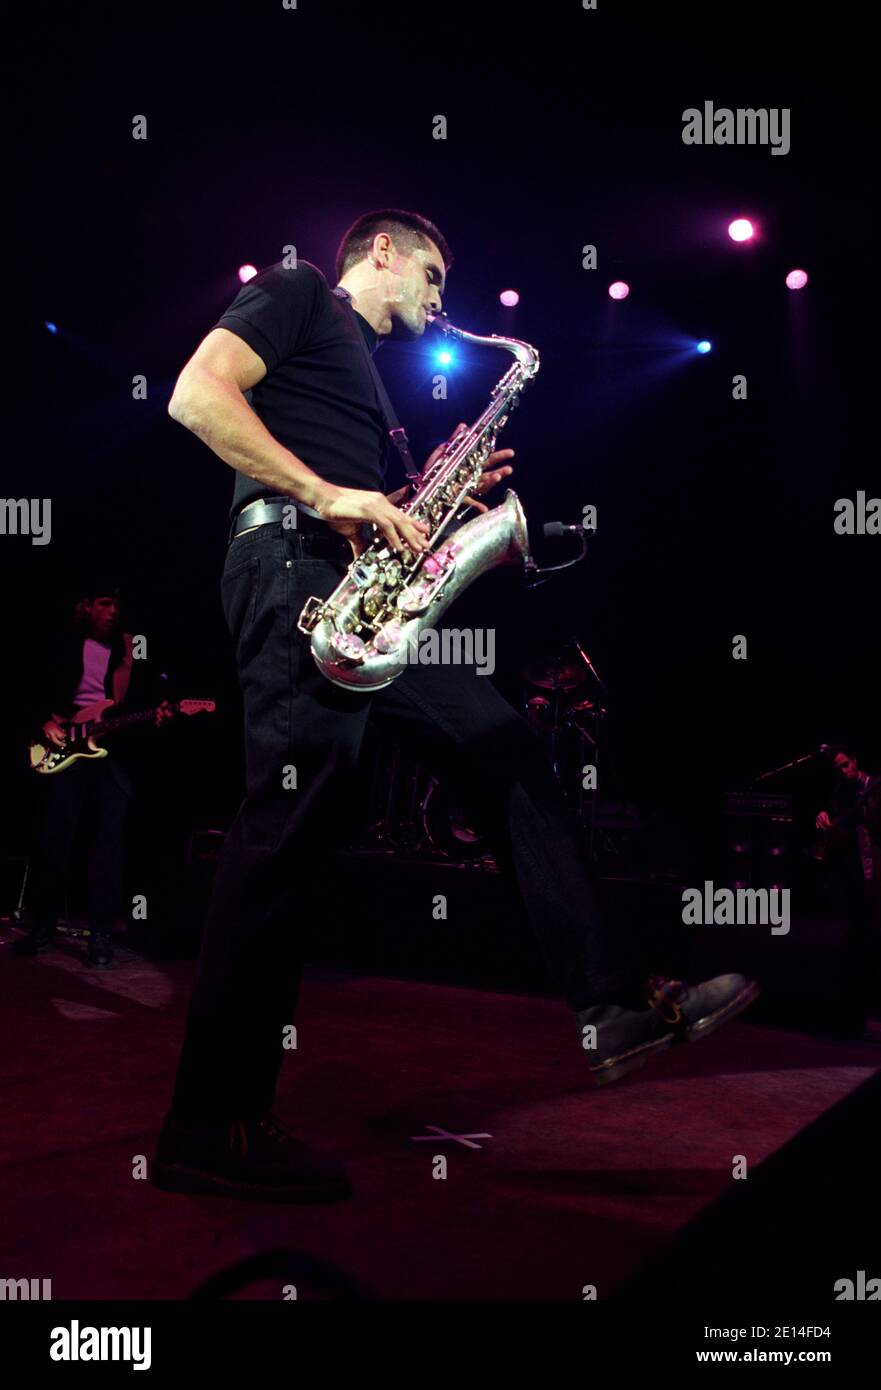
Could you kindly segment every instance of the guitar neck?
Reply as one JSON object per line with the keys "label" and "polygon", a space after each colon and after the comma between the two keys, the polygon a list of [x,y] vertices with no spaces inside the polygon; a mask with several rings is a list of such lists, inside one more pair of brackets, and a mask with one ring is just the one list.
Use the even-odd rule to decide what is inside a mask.
{"label": "guitar neck", "polygon": [[[115,716],[107,720],[89,721],[88,725],[90,736],[101,734],[124,728],[144,722],[151,721],[155,718],[157,707],[154,706],[146,709]],[[177,711],[177,706],[172,704],[171,708]],[[82,727],[74,724],[74,728]]]}

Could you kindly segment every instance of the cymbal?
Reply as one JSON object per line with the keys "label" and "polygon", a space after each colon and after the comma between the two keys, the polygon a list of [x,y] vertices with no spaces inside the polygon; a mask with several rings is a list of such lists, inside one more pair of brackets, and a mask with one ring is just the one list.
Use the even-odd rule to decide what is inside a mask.
{"label": "cymbal", "polygon": [[567,714],[579,713],[599,717],[605,716],[608,712],[599,702],[588,698],[581,698],[570,702],[567,706],[566,711]]}
{"label": "cymbal", "polygon": [[557,691],[572,691],[586,679],[586,671],[581,665],[564,658],[555,658],[527,666],[523,672],[524,677],[529,683],[542,688]]}

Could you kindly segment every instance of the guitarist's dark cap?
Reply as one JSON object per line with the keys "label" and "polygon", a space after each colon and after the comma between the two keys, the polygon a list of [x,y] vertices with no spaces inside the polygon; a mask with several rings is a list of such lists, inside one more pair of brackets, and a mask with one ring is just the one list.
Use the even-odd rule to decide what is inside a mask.
{"label": "guitarist's dark cap", "polygon": [[103,574],[99,572],[87,578],[85,582],[81,584],[78,598],[92,600],[98,597],[113,597],[121,600],[123,596],[122,589],[118,577],[108,574]]}

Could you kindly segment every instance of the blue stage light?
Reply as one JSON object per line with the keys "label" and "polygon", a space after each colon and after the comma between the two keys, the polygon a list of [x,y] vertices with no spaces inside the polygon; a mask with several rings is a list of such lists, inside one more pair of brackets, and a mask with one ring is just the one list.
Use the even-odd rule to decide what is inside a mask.
{"label": "blue stage light", "polygon": [[705,354],[710,352],[712,348],[711,342],[707,340],[701,340],[697,345],[697,351],[702,354]]}
{"label": "blue stage light", "polygon": [[447,350],[443,350],[437,353],[437,360],[439,364],[447,365],[453,361],[453,356],[451,352]]}
{"label": "blue stage light", "polygon": [[49,321],[45,321],[45,326],[48,331],[52,334],[56,334],[58,330],[57,325],[53,322]]}

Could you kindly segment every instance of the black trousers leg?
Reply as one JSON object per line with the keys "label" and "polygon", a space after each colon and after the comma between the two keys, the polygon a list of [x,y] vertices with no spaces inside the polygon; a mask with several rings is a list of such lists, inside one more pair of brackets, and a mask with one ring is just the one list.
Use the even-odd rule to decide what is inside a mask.
{"label": "black trousers leg", "polygon": [[309,595],[327,596],[345,570],[301,555],[298,536],[272,524],[237,539],[229,549],[221,587],[225,616],[234,642],[244,705],[247,792],[225,841],[212,892],[173,1099],[174,1114],[197,1124],[260,1116],[271,1104],[283,1055],[283,1028],[291,1022],[298,993],[309,900],[330,855],[346,838],[352,824],[350,788],[366,724],[370,699],[337,689],[320,674],[295,623]]}
{"label": "black trousers leg", "polygon": [[85,768],[93,783],[95,815],[89,866],[88,897],[90,925],[93,930],[112,933],[115,917],[120,905],[123,882],[125,851],[125,826],[132,788],[128,774],[111,755]]}
{"label": "black trousers leg", "polygon": [[39,779],[37,790],[40,800],[37,836],[28,885],[27,900],[30,920],[33,927],[54,930],[64,907],[66,886],[71,854],[79,822],[88,798],[90,768],[80,761],[61,772]]}
{"label": "black trousers leg", "polygon": [[881,898],[863,892],[853,905],[848,924],[847,945],[853,995],[864,1015],[877,1015],[881,1002]]}

